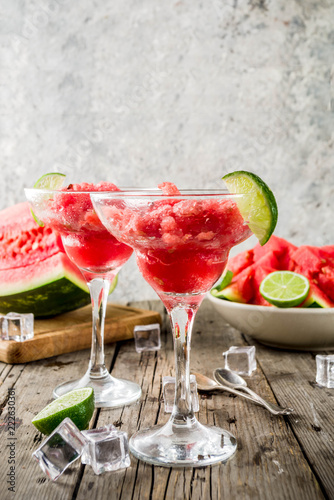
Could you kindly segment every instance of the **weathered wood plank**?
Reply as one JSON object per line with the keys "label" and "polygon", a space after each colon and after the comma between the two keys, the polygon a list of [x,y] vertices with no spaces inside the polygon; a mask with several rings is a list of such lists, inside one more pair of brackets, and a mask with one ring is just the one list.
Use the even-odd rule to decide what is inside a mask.
{"label": "weathered wood plank", "polygon": [[[120,409],[101,410],[96,426],[99,427],[108,423],[113,423],[127,432],[130,437],[138,428],[147,427],[156,419],[159,412],[160,386],[161,372],[156,368],[164,365],[163,351],[137,354],[131,341],[122,343],[113,368],[113,374],[117,377],[130,379],[142,384],[143,393],[140,402]],[[106,474],[96,477],[90,467],[86,467],[77,495],[77,500],[86,499],[88,494],[100,499],[108,498],[127,499],[138,498],[143,499],[150,498],[152,486],[153,468],[131,457],[131,467],[116,474]],[[170,341],[163,330],[162,335],[163,350]],[[164,471],[168,476],[168,469]],[[158,311],[163,313],[163,308]],[[145,303],[142,307],[146,307]]]}
{"label": "weathered wood plank", "polygon": [[[23,363],[55,356],[65,353],[91,348],[91,333],[92,329],[91,320],[92,310],[90,305],[84,307],[52,318],[36,320],[34,327],[35,334],[33,338],[22,343],[13,341],[0,342],[0,360],[8,363]],[[133,338],[134,325],[160,322],[160,316],[156,312],[108,303],[104,332],[105,342],[115,342],[120,340]]]}
{"label": "weathered wood plank", "polygon": [[[300,498],[312,500],[323,498],[317,482],[292,433],[283,418],[272,417],[266,410],[239,398],[232,398],[221,393],[210,396],[205,395],[200,398],[200,410],[199,419],[202,423],[217,424],[233,432],[238,438],[239,449],[234,458],[226,464],[202,469],[169,469],[150,466],[132,459],[132,467],[117,477],[112,474],[96,477],[87,468],[82,479],[77,499],[85,498],[90,485],[90,492],[99,498],[105,498],[109,491],[115,492],[115,498],[130,499],[150,498],[155,499],[239,498],[243,499],[254,498],[272,499],[275,490],[275,498],[284,500]],[[130,436],[136,429],[151,426],[153,422],[164,423],[168,417],[161,406],[161,380],[163,375],[174,374],[174,360],[171,335],[166,335],[163,349],[157,354],[145,353],[135,360],[136,355],[130,343],[123,344],[114,369],[123,369],[121,361],[124,349],[132,361],[130,366],[135,366],[142,371],[143,385],[143,398],[137,412],[134,405],[118,411],[112,410],[113,417],[121,419]],[[195,371],[201,371],[210,375],[213,367],[221,364],[221,352],[230,345],[245,343],[241,335],[228,329],[222,334],[219,327],[220,323],[210,305],[204,305],[195,324],[191,364]],[[254,379],[260,392],[269,399],[275,400],[270,388],[261,370],[259,368]],[[100,412],[98,425],[105,422],[106,414]]]}
{"label": "weathered wood plank", "polygon": [[[333,434],[334,422],[334,394],[333,390],[318,386],[315,382],[316,369],[315,354],[303,352],[285,351],[267,348],[256,342],[257,358],[278,401],[282,404],[291,404],[295,410],[294,414],[288,417],[288,421],[308,461],[316,475],[321,482],[325,491],[329,498],[334,498],[334,438]],[[249,343],[254,343],[248,338]]]}
{"label": "weathered wood plank", "polygon": [[[323,498],[320,488],[285,418],[272,416],[264,409],[244,399],[228,396],[223,393],[207,399],[208,423],[213,419],[214,423],[232,432],[238,438],[238,452],[227,464],[212,469],[212,473],[219,482],[220,494],[222,498],[259,498],[272,499],[275,491],[274,499],[302,498],[307,499]],[[242,336],[235,330],[222,326],[221,318],[217,316],[210,303],[203,303],[201,313],[195,326],[192,354],[192,366],[195,371],[200,371],[210,376],[214,367],[222,365],[221,353],[230,346],[244,343]],[[269,400],[276,400],[259,366],[256,372],[250,379],[252,388]],[[205,341],[199,339],[204,334]],[[207,372],[203,367],[208,367]]]}
{"label": "weathered wood plank", "polygon": [[[17,397],[18,416],[22,421],[17,429],[17,498],[42,498],[57,500],[96,498],[100,500],[165,499],[181,500],[188,499],[221,499],[315,500],[325,498],[316,479],[322,483],[327,496],[331,498],[330,487],[319,471],[329,469],[321,463],[330,449],[330,443],[325,448],[311,436],[319,436],[330,439],[332,435],[327,424],[329,391],[314,387],[309,379],[311,366],[314,362],[313,356],[304,352],[303,362],[296,367],[292,353],[285,353],[257,346],[259,366],[255,374],[249,378],[249,385],[270,400],[292,405],[292,397],[304,395],[299,407],[293,400],[297,413],[290,418],[273,417],[264,409],[243,399],[220,393],[200,396],[199,420],[203,423],[220,425],[234,434],[238,441],[238,452],[227,464],[199,469],[171,469],[147,465],[132,458],[131,467],[122,471],[96,476],[90,467],[76,464],[55,483],[49,482],[31,458],[31,453],[36,448],[41,437],[30,424],[32,416],[50,401],[53,387],[65,380],[81,375],[88,363],[89,351],[83,351],[12,368],[3,367],[0,394],[3,402],[9,388],[14,385]],[[166,332],[167,318],[161,303],[155,302],[140,306],[148,309],[155,308],[163,315],[162,349],[157,353],[136,354],[132,340],[105,347],[109,364],[114,358],[113,375],[137,381],[142,385],[143,395],[139,403],[113,410],[103,409],[97,411],[96,427],[112,422],[130,435],[138,429],[165,422],[170,417],[164,413],[161,398],[161,382],[163,375],[174,375],[174,359],[171,334]],[[225,325],[209,303],[204,302],[195,323],[191,357],[191,369],[212,376],[212,368],[222,365],[221,353],[231,345],[241,345],[246,342],[240,333]],[[4,485],[6,470],[2,467],[1,478]],[[2,418],[6,418],[7,407],[5,403]],[[315,450],[321,448],[320,461]],[[319,426],[322,430],[313,430],[311,425]],[[4,493],[3,499],[14,497]],[[332,459],[329,453],[326,460]]]}
{"label": "weathered wood plank", "polygon": [[[56,385],[64,381],[77,378],[83,374],[88,365],[90,351],[81,351],[39,361],[25,365],[14,365],[0,389],[2,400],[6,397],[7,388],[14,387],[15,391],[16,428],[15,433],[15,494],[7,490],[6,483],[6,477],[9,465],[7,461],[8,453],[6,446],[8,442],[8,404],[5,405],[1,417],[1,426],[2,438],[0,442],[1,469],[0,478],[3,489],[0,497],[4,500],[15,498],[26,499],[45,498],[49,500],[63,500],[71,498],[77,482],[81,466],[79,461],[72,466],[54,483],[48,480],[41,470],[39,466],[32,458],[32,452],[37,448],[44,438],[34,427],[31,423],[33,416],[52,400],[52,391]],[[114,354],[115,345],[106,347],[106,359],[109,365]],[[16,376],[10,378],[11,373]]]}

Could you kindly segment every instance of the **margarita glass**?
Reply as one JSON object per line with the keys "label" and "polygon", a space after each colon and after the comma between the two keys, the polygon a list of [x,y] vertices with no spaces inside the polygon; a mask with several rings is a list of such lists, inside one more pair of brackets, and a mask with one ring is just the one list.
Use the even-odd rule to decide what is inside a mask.
{"label": "margarita glass", "polygon": [[95,407],[116,407],[135,402],[141,396],[141,389],[139,385],[133,382],[112,377],[105,366],[104,357],[104,325],[107,301],[111,283],[116,277],[123,264],[128,260],[132,253],[132,248],[118,241],[101,223],[93,209],[89,193],[93,190],[113,190],[118,189],[111,183],[102,183],[95,185],[85,183],[58,190],[36,189],[25,189],[26,196],[30,203],[35,216],[46,225],[60,233],[64,248],[71,261],[78,266],[87,282],[90,292],[92,303],[92,341],[90,361],[88,369],[84,376],[80,379],[64,383],[54,389],[53,394],[55,398],[75,389],[89,386],[94,388]]}
{"label": "margarita glass", "polygon": [[136,457],[150,463],[165,466],[203,466],[227,460],[236,451],[236,440],[232,434],[220,428],[201,425],[195,418],[190,393],[189,357],[192,327],[195,315],[204,297],[221,275],[227,262],[229,251],[233,246],[243,241],[252,234],[240,213],[237,204],[242,198],[244,207],[248,195],[232,195],[222,190],[179,191],[174,185],[166,183],[161,186],[162,190],[140,190],[111,193],[93,193],[91,197],[98,216],[116,238],[134,248],[138,266],[144,278],[154,288],[166,307],[172,324],[176,367],[176,385],[174,406],[170,420],[163,426],[157,426],[134,434],[130,440],[130,449]]}

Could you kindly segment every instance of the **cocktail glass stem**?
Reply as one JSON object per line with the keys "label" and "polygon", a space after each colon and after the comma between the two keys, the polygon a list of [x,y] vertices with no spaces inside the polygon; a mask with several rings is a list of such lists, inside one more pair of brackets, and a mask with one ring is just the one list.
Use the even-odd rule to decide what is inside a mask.
{"label": "cocktail glass stem", "polygon": [[171,419],[173,425],[192,425],[195,420],[190,389],[190,349],[192,328],[197,308],[190,308],[179,305],[168,311],[173,330],[173,335],[175,358],[176,375],[175,392],[175,399]]}
{"label": "cocktail glass stem", "polygon": [[109,279],[95,278],[88,282],[92,303],[92,339],[90,363],[90,378],[100,378],[106,376],[108,372],[105,366],[104,351],[104,327],[107,301],[111,282]]}
{"label": "cocktail glass stem", "polygon": [[225,461],[233,455],[236,449],[236,439],[229,432],[217,427],[211,427],[200,424],[194,414],[190,388],[190,349],[192,328],[196,313],[204,295],[181,297],[168,297],[164,294],[159,294],[167,309],[173,330],[176,374],[175,393],[175,399],[172,413],[168,422],[162,426],[158,426],[135,433],[130,440],[130,450],[138,458],[153,464],[165,466],[183,467],[188,466],[199,467]]}
{"label": "cocktail glass stem", "polygon": [[128,380],[120,379],[111,376],[105,365],[104,346],[104,332],[106,309],[111,282],[116,277],[117,271],[105,273],[100,275],[82,270],[90,291],[92,307],[92,339],[90,360],[88,369],[82,378],[62,384],[56,387],[53,392],[54,397],[58,397],[72,390],[84,387],[94,387],[95,407],[107,407],[112,408],[130,404],[138,400],[141,395],[141,387],[137,384]]}

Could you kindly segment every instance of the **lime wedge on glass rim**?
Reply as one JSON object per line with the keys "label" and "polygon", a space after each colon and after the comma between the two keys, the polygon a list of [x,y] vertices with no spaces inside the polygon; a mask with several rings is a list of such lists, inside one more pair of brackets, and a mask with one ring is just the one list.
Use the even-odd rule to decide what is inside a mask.
{"label": "lime wedge on glass rim", "polygon": [[276,271],[267,275],[261,283],[259,290],[262,296],[270,303],[278,307],[284,308],[297,306],[303,302],[308,295],[310,287],[309,280],[304,276],[294,272],[288,271]]}
{"label": "lime wedge on glass rim", "polygon": [[[48,173],[39,178],[33,187],[36,189],[55,190],[59,189],[63,186],[66,175],[59,173]],[[43,227],[44,223],[35,215],[32,209],[30,209],[33,217],[39,226]]]}
{"label": "lime wedge on glass rim", "polygon": [[78,428],[80,430],[87,429],[95,408],[94,401],[94,390],[90,387],[85,388],[77,389],[73,390],[53,401],[37,414],[32,421],[33,425],[43,434],[48,435],[68,416]]}
{"label": "lime wedge on glass rim", "polygon": [[271,190],[263,180],[255,174],[247,171],[236,171],[226,175],[222,178],[225,182],[229,191],[236,194],[248,194],[252,195],[237,200],[237,205],[242,216],[249,227],[258,239],[260,244],[263,245],[268,241],[276,226],[278,214],[277,204],[274,196]]}

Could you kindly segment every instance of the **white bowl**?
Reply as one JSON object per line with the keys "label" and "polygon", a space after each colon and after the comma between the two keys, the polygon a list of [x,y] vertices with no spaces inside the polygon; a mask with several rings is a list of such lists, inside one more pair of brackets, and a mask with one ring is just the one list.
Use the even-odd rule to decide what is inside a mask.
{"label": "white bowl", "polygon": [[232,302],[214,297],[209,293],[208,295],[209,299],[227,323],[256,340],[262,343],[272,347],[300,350],[323,350],[334,349],[334,308],[326,308],[322,309],[314,308],[295,308],[285,309]]}

